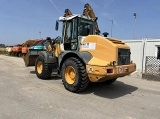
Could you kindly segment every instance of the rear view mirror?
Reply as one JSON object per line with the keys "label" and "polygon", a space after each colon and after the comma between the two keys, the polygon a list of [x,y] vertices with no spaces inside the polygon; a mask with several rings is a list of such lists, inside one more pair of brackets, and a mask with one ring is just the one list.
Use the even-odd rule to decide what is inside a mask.
{"label": "rear view mirror", "polygon": [[59,22],[57,20],[56,23],[55,30],[58,31],[59,26]]}

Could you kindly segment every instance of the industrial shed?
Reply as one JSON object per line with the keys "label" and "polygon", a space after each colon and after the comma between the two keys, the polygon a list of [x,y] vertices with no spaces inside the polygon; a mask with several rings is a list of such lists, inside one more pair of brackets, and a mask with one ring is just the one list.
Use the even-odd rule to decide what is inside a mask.
{"label": "industrial shed", "polygon": [[160,57],[160,39],[151,39],[143,38],[145,39],[135,40],[124,40],[124,42],[130,46],[131,50],[131,60],[133,60],[137,65],[137,71],[133,74],[136,74],[136,76],[142,77],[142,73],[158,74],[159,76],[160,72],[160,59],[159,61]]}

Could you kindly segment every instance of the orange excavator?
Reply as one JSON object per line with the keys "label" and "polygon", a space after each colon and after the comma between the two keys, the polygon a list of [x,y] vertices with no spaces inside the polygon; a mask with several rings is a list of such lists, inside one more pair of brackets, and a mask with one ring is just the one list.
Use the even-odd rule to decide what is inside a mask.
{"label": "orange excavator", "polygon": [[35,41],[35,45],[34,43],[30,48],[29,46],[28,51],[26,55],[24,56],[23,57],[24,62],[26,67],[30,66],[34,66],[35,65],[35,61],[38,56],[39,51],[43,51],[47,49],[48,44],[50,44],[48,39],[48,42],[47,39],[45,40],[40,40],[36,42]]}
{"label": "orange excavator", "polygon": [[22,48],[22,44],[17,44],[19,45],[16,45],[12,47],[12,51],[11,55],[14,56],[18,56],[19,57],[23,55],[21,54]]}
{"label": "orange excavator", "polygon": [[24,43],[16,45],[12,47],[12,52],[10,53],[12,56],[16,56],[20,57],[26,53],[28,49],[27,48],[32,45],[36,42],[38,41],[36,40],[28,40],[24,42]]}
{"label": "orange excavator", "polygon": [[29,45],[25,45],[27,46],[22,47],[22,56],[25,56],[28,52],[29,49]]}
{"label": "orange excavator", "polygon": [[22,47],[22,55],[24,56],[29,52],[29,48],[32,46],[37,44],[43,41],[44,40],[31,40],[27,42],[23,45],[25,47]]}

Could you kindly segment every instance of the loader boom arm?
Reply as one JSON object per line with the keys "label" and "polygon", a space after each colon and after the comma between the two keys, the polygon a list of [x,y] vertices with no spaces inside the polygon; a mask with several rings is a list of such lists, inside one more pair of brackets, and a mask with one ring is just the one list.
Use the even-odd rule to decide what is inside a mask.
{"label": "loader boom arm", "polygon": [[95,26],[96,34],[98,34],[99,36],[100,32],[97,21],[98,17],[96,17],[94,12],[91,6],[87,3],[87,4],[84,5],[83,15],[91,18],[95,20]]}
{"label": "loader boom arm", "polygon": [[72,14],[72,13],[69,9],[65,9],[64,17],[71,16]]}

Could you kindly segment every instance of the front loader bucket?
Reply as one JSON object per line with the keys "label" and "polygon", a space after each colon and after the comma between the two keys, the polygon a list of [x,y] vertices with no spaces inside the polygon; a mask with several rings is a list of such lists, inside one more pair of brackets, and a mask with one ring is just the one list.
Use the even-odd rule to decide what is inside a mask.
{"label": "front loader bucket", "polygon": [[35,62],[37,57],[39,56],[37,55],[30,55],[28,52],[24,57],[23,55],[23,59],[26,67],[31,66],[35,66]]}

